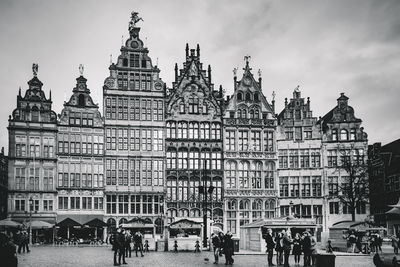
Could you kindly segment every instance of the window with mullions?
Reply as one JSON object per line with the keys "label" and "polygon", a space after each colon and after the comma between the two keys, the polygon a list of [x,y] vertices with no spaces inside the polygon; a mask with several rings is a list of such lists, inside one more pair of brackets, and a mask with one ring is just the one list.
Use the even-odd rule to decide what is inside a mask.
{"label": "window with mullions", "polygon": [[133,151],[140,151],[140,130],[138,129],[131,129],[130,134],[130,150]]}
{"label": "window with mullions", "polygon": [[270,151],[270,152],[274,151],[274,146],[273,142],[274,140],[274,132],[270,131],[264,131],[263,134],[263,142],[264,151]]}
{"label": "window with mullions", "polygon": [[327,154],[328,167],[333,167],[337,166],[337,150],[329,150],[328,149]]}
{"label": "window with mullions", "polygon": [[177,158],[177,154],[176,150],[168,150],[166,153],[167,170],[168,169],[176,169]]}
{"label": "window with mullions", "polygon": [[348,131],[346,129],[342,129],[340,132],[340,139],[341,141],[345,141],[348,140]]}
{"label": "window with mullions", "polygon": [[289,150],[289,167],[292,168],[297,168],[299,167],[299,163],[298,150],[294,149],[290,149],[292,150]]}
{"label": "window with mullions", "polygon": [[280,169],[287,168],[288,168],[288,150],[278,150],[279,156],[279,167]]}
{"label": "window with mullions", "polygon": [[26,168],[15,168],[15,189],[18,190],[24,190],[25,188],[25,182],[26,172]]}
{"label": "window with mullions", "polygon": [[130,67],[139,68],[139,54],[130,54]]}
{"label": "window with mullions", "polygon": [[250,204],[250,201],[248,200],[240,200],[239,205],[239,210],[240,226],[245,225],[249,223]]}
{"label": "window with mullions", "polygon": [[249,188],[249,164],[248,162],[240,161],[239,163],[238,172],[239,184],[239,188]]}
{"label": "window with mullions", "polygon": [[141,139],[142,147],[142,151],[151,151],[152,149],[152,130],[148,129],[142,129],[141,133],[142,133]]}
{"label": "window with mullions", "polygon": [[290,177],[290,196],[293,197],[299,197],[300,195],[300,190],[299,177],[297,176],[293,176],[295,177]]}
{"label": "window with mullions", "polygon": [[131,159],[129,164],[130,170],[130,185],[133,186],[140,186],[141,177],[140,174],[140,169],[141,171],[140,164],[140,160],[135,160]]}
{"label": "window with mullions", "polygon": [[72,209],[79,210],[80,208],[80,197],[70,197],[70,209]]}
{"label": "window with mullions", "polygon": [[141,161],[142,169],[142,185],[145,186],[151,186],[152,184],[152,161],[150,160],[143,160]]}
{"label": "window with mullions", "polygon": [[221,169],[221,151],[217,150],[213,150],[211,154],[211,167],[213,170],[217,170]]}
{"label": "window with mullions", "polygon": [[258,199],[257,199],[253,201],[252,206],[252,216],[253,220],[261,219],[263,217],[262,214],[263,205],[262,200]]}
{"label": "window with mullions", "polygon": [[239,141],[238,143],[238,147],[239,151],[248,151],[248,131],[239,131],[238,134]]}
{"label": "window with mullions", "polygon": [[118,195],[118,213],[121,214],[128,214],[129,210],[128,211],[129,203],[129,196],[127,195]]}
{"label": "window with mullions", "polygon": [[187,201],[188,199],[188,191],[189,187],[188,184],[188,180],[184,179],[179,179],[178,182],[178,193],[177,191],[178,197],[177,201]]}
{"label": "window with mullions", "polygon": [[303,168],[309,168],[310,166],[309,154],[309,150],[307,149],[301,149],[300,152],[300,167]]}
{"label": "window with mullions", "polygon": [[58,199],[58,209],[61,210],[66,210],[70,207],[68,207],[69,199],[70,198],[66,197],[59,196]]}
{"label": "window with mullions", "polygon": [[339,214],[339,202],[329,202],[329,213],[332,214]]}
{"label": "window with mullions", "polygon": [[106,213],[111,214],[116,214],[117,212],[117,196],[115,195],[106,195]]}
{"label": "window with mullions", "polygon": [[320,151],[318,149],[315,149],[311,150],[311,167],[315,168],[319,168],[320,166]]}
{"label": "window with mullions", "polygon": [[164,185],[163,180],[163,173],[164,175],[163,168],[163,161],[161,160],[153,160],[153,185],[156,186],[162,186]]}
{"label": "window with mullions", "polygon": [[189,108],[188,113],[191,114],[198,114],[199,112],[199,100],[197,96],[190,96],[189,99]]}
{"label": "window with mullions", "polygon": [[274,218],[275,216],[275,200],[268,200],[268,198],[265,202],[265,218]]}
{"label": "window with mullions", "polygon": [[225,132],[225,150],[230,151],[234,151],[235,149],[235,132],[234,130],[230,130]]}
{"label": "window with mullions", "polygon": [[318,197],[321,196],[322,192],[321,176],[313,176],[312,179],[312,194],[314,197]]}
{"label": "window with mullions", "polygon": [[174,122],[167,122],[167,138],[175,139],[176,137],[176,123]]}
{"label": "window with mullions", "polygon": [[39,168],[31,168],[33,167],[29,168],[29,187],[28,185],[29,190],[39,190]]}
{"label": "window with mullions", "polygon": [[227,230],[234,234],[235,232],[236,234],[236,222],[237,208],[237,204],[236,200],[229,200],[227,203],[227,213],[226,211],[227,217]]}
{"label": "window with mullions", "polygon": [[307,197],[311,196],[311,184],[310,177],[308,176],[304,176],[302,177],[301,178],[301,196],[303,197]]}
{"label": "window with mullions", "polygon": [[332,141],[337,141],[338,139],[338,130],[336,129],[332,129],[332,135],[331,133],[332,139]]}
{"label": "window with mullions", "polygon": [[141,196],[139,195],[131,195],[131,200],[130,204],[131,210],[131,214],[141,214]]}
{"label": "window with mullions", "polygon": [[288,197],[289,195],[289,184],[288,177],[280,177],[279,180],[280,193],[280,197]]}
{"label": "window with mullions", "polygon": [[118,185],[125,186],[129,185],[128,184],[128,160],[126,159],[118,159]]}
{"label": "window with mullions", "polygon": [[266,189],[273,189],[275,188],[274,183],[275,163],[274,162],[266,161],[265,160],[264,169],[264,185]]}
{"label": "window with mullions", "polygon": [[328,179],[328,191],[330,196],[334,196],[338,195],[338,177],[334,176],[329,176]]}
{"label": "window with mullions", "polygon": [[168,198],[172,201],[176,201],[177,199],[177,183],[176,178],[172,180],[167,180],[167,198]]}
{"label": "window with mullions", "polygon": [[236,188],[236,166],[237,166],[236,162],[232,161],[228,161],[226,164],[225,171],[225,184],[227,188]]}
{"label": "window with mullions", "polygon": [[251,131],[251,139],[253,147],[253,150],[256,151],[261,151],[261,132],[259,131]]}
{"label": "window with mullions", "polygon": [[186,150],[180,149],[178,152],[178,163],[177,168],[180,169],[187,169],[188,165],[188,151]]}
{"label": "window with mullions", "polygon": [[200,159],[200,154],[199,149],[195,148],[191,148],[191,149],[189,153],[189,169],[199,169],[200,163],[199,165]]}
{"label": "window with mullions", "polygon": [[252,170],[251,169],[252,175],[252,188],[255,189],[260,189],[261,187],[261,179],[262,167],[262,163],[260,162],[253,162],[251,166]]}

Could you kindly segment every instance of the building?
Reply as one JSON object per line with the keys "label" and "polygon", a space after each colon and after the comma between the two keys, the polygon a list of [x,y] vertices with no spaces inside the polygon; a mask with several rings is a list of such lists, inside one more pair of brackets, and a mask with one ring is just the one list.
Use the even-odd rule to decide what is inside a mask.
{"label": "building", "polygon": [[317,233],[322,231],[323,222],[322,218],[323,212],[323,167],[321,161],[321,156],[322,140],[320,127],[317,123],[317,118],[313,116],[309,97],[305,100],[302,96],[298,86],[293,93],[293,97],[289,102],[285,98],[285,107],[278,116],[277,144],[278,148],[279,164],[278,168],[279,186],[280,212],[280,216],[291,216],[299,218],[314,218],[319,230]]}
{"label": "building", "polygon": [[57,194],[55,181],[55,177],[57,165],[56,149],[57,125],[57,118],[56,114],[52,109],[51,91],[48,99],[42,89],[43,83],[37,78],[38,65],[33,63],[33,73],[34,77],[28,82],[29,87],[26,91],[24,96],[21,95],[21,88],[17,97],[17,106],[10,117],[8,129],[9,133],[9,147],[8,180],[9,191],[8,202],[8,216],[17,221],[23,222],[27,222],[31,214],[33,220],[40,220],[55,223],[56,215],[56,206]]}
{"label": "building", "polygon": [[232,232],[234,236],[243,238],[240,233],[240,226],[245,225],[264,218],[272,218],[276,216],[277,200],[276,165],[277,161],[276,152],[276,130],[277,122],[274,112],[274,106],[269,104],[261,89],[261,77],[256,81],[249,66],[249,57],[246,57],[246,63],[241,80],[237,81],[236,68],[234,72],[234,94],[228,98],[223,120],[224,124],[223,130],[224,134],[224,170],[225,174],[224,193],[224,207],[226,215],[224,219],[224,230]]}
{"label": "building", "polygon": [[8,158],[5,154],[4,151],[4,147],[1,148],[0,157],[0,220],[1,220],[7,217],[7,207],[8,187]]}
{"label": "building", "polygon": [[132,13],[132,17],[129,28],[129,37],[121,48],[121,53],[118,57],[117,62],[110,65],[110,76],[105,79],[103,89],[105,124],[105,178],[105,220],[111,225],[121,224],[135,218],[140,218],[148,224],[155,223],[157,234],[161,234],[163,220],[164,188],[165,184],[164,177],[164,164],[165,160],[164,139],[165,132],[164,113],[165,85],[159,77],[159,68],[153,64],[148,51],[140,37],[140,28],[135,26],[138,19],[136,13]]}
{"label": "building", "polygon": [[167,214],[168,222],[172,222],[181,218],[201,219],[205,215],[214,223],[222,228],[223,210],[223,168],[222,161],[223,151],[222,128],[222,109],[223,103],[222,88],[215,90],[212,82],[210,65],[205,71],[200,60],[200,48],[198,44],[196,49],[190,49],[186,44],[186,58],[182,69],[178,70],[178,64],[175,65],[175,79],[167,97],[166,120],[166,189]]}
{"label": "building", "polygon": [[[378,225],[386,226],[388,221],[397,215],[387,214],[385,213],[391,209],[388,205],[393,205],[398,202],[400,194],[400,138],[388,144],[381,146],[381,143],[375,143],[368,147],[369,170],[370,200],[370,214],[374,217],[374,222]],[[395,233],[399,231],[399,224],[397,226]],[[390,232],[393,229],[389,229]]]}
{"label": "building", "polygon": [[59,116],[58,125],[58,145],[57,156],[58,160],[57,177],[58,203],[57,216],[57,223],[62,222],[64,219],[69,218],[80,224],[84,224],[95,218],[103,220],[104,208],[104,164],[103,160],[104,152],[104,130],[103,119],[100,114],[98,104],[94,103],[90,94],[90,90],[87,86],[87,79],[83,77],[83,67],[81,64],[80,69],[80,75],[76,80],[77,82],[68,101],[64,102],[64,108]]}
{"label": "building", "polygon": [[[325,226],[329,227],[338,222],[346,220],[353,220],[357,221],[365,219],[369,213],[369,206],[366,199],[360,199],[354,206],[356,213],[354,218],[352,218],[352,210],[348,203],[344,203],[338,196],[343,195],[345,191],[349,189],[351,184],[360,192],[364,192],[368,189],[363,183],[357,184],[351,182],[352,178],[351,171],[344,166],[350,164],[355,167],[350,170],[358,175],[359,171],[356,168],[362,169],[362,180],[367,175],[366,171],[366,167],[368,143],[367,135],[361,125],[363,121],[356,117],[353,108],[348,105],[348,97],[343,92],[337,100],[337,105],[317,122],[322,131],[322,162],[324,170],[322,179],[326,185],[323,194],[325,198],[327,208],[324,212]],[[361,181],[367,181],[367,179]]]}

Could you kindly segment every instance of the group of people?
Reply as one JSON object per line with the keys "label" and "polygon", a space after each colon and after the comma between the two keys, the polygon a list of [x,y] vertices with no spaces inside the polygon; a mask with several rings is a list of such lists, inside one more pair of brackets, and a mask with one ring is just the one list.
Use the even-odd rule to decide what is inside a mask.
{"label": "group of people", "polygon": [[144,254],[143,253],[143,237],[142,233],[138,231],[132,235],[130,231],[126,230],[121,227],[119,227],[115,233],[111,236],[110,241],[112,245],[112,249],[114,252],[114,266],[118,266],[121,265],[121,259],[123,264],[127,264],[125,257],[131,257],[132,251],[132,243],[137,257],[138,257],[138,250],[143,258]]}
{"label": "group of people", "polygon": [[234,244],[232,238],[232,234],[228,231],[225,235],[221,232],[217,233],[219,234],[212,233],[211,237],[211,241],[213,246],[214,254],[214,260],[215,258],[214,264],[218,264],[219,260],[219,258],[223,253],[225,256],[225,265],[232,265],[234,262],[233,256],[234,254]]}
{"label": "group of people", "polygon": [[17,246],[18,244],[18,252],[20,255],[21,251],[24,253],[26,252],[30,252],[29,245],[29,233],[28,235],[27,231],[24,230],[22,231],[18,231],[15,236],[14,239]]}
{"label": "group of people", "polygon": [[290,230],[283,230],[274,236],[272,230],[273,229],[269,229],[265,237],[268,256],[268,266],[274,266],[273,261],[273,255],[275,249],[277,255],[276,260],[277,265],[283,265],[287,267],[289,266],[289,259],[291,252],[294,256],[295,265],[300,265],[300,259],[302,252],[304,255],[304,266],[314,266],[317,252],[316,247],[316,239],[310,232],[306,231],[301,235],[298,232],[293,239]]}
{"label": "group of people", "polygon": [[[382,245],[383,239],[379,233],[369,233],[371,232],[364,233],[356,230],[352,230],[344,237],[347,241],[348,251],[354,253],[358,252],[359,253],[363,253],[368,254],[371,252],[382,252]],[[397,242],[393,242],[393,237],[392,238],[392,245],[396,253],[396,244],[398,246]],[[394,237],[396,240],[396,235]]]}

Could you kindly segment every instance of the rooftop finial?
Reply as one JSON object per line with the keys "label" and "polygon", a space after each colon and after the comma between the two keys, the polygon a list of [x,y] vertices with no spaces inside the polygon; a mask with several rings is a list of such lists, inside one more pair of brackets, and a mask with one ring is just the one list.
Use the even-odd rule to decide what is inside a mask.
{"label": "rooftop finial", "polygon": [[32,68],[33,73],[34,77],[37,77],[38,69],[38,64],[37,63],[33,63]]}
{"label": "rooftop finial", "polygon": [[235,78],[237,76],[237,72],[238,68],[237,67],[233,69],[233,72]]}
{"label": "rooftop finial", "polygon": [[121,46],[124,46],[124,36],[122,34],[121,41]]}
{"label": "rooftop finial", "polygon": [[156,66],[158,66],[158,56],[156,59]]}
{"label": "rooftop finial", "polygon": [[294,91],[296,92],[300,92],[299,88],[299,84],[295,89]]}
{"label": "rooftop finial", "polygon": [[79,71],[81,76],[83,76],[84,69],[84,65],[82,64],[80,64],[79,67]]}
{"label": "rooftop finial", "polygon": [[243,57],[245,58],[244,59],[246,62],[246,66],[250,65],[249,64],[249,62],[251,58],[251,56],[247,55]]}
{"label": "rooftop finial", "polygon": [[110,54],[110,65],[112,65],[112,54]]}
{"label": "rooftop finial", "polygon": [[274,90],[272,93],[272,99],[274,102],[276,94]]}
{"label": "rooftop finial", "polygon": [[140,13],[133,11],[131,13],[131,21],[129,23],[129,30],[131,30],[135,27],[136,23],[138,23],[141,19],[141,21],[145,21],[140,17],[137,15]]}
{"label": "rooftop finial", "polygon": [[261,69],[260,70],[259,68],[258,73],[259,78],[261,78],[262,74]]}

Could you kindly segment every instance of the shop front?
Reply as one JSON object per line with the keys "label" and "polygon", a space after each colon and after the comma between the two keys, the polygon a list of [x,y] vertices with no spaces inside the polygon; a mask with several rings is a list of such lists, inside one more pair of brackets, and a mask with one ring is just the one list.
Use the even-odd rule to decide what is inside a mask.
{"label": "shop front", "polygon": [[171,223],[168,227],[168,249],[173,252],[175,249],[179,251],[194,251],[196,248],[196,244],[198,244],[198,247],[201,251],[202,243],[202,223],[194,220],[188,219],[181,219]]}
{"label": "shop front", "polygon": [[57,222],[56,227],[56,239],[58,243],[85,243],[89,244],[98,243],[102,243],[104,239],[105,227],[108,225],[102,221],[102,216],[96,215],[62,215],[57,217],[58,224]]}
{"label": "shop front", "polygon": [[267,233],[268,229],[272,229],[273,235],[274,236],[283,230],[290,230],[293,238],[297,233],[303,233],[305,230],[313,234],[317,231],[317,225],[315,219],[303,218],[283,217],[281,218],[265,219],[261,220],[242,226],[240,232],[240,249],[246,250],[257,251],[265,251],[265,236]]}
{"label": "shop front", "polygon": [[155,225],[148,219],[137,218],[133,218],[132,220],[125,222],[127,223],[122,223],[121,226],[125,229],[130,231],[131,235],[133,235],[137,232],[140,232],[143,236],[143,244],[148,243],[149,249],[150,250],[154,250],[155,248]]}

